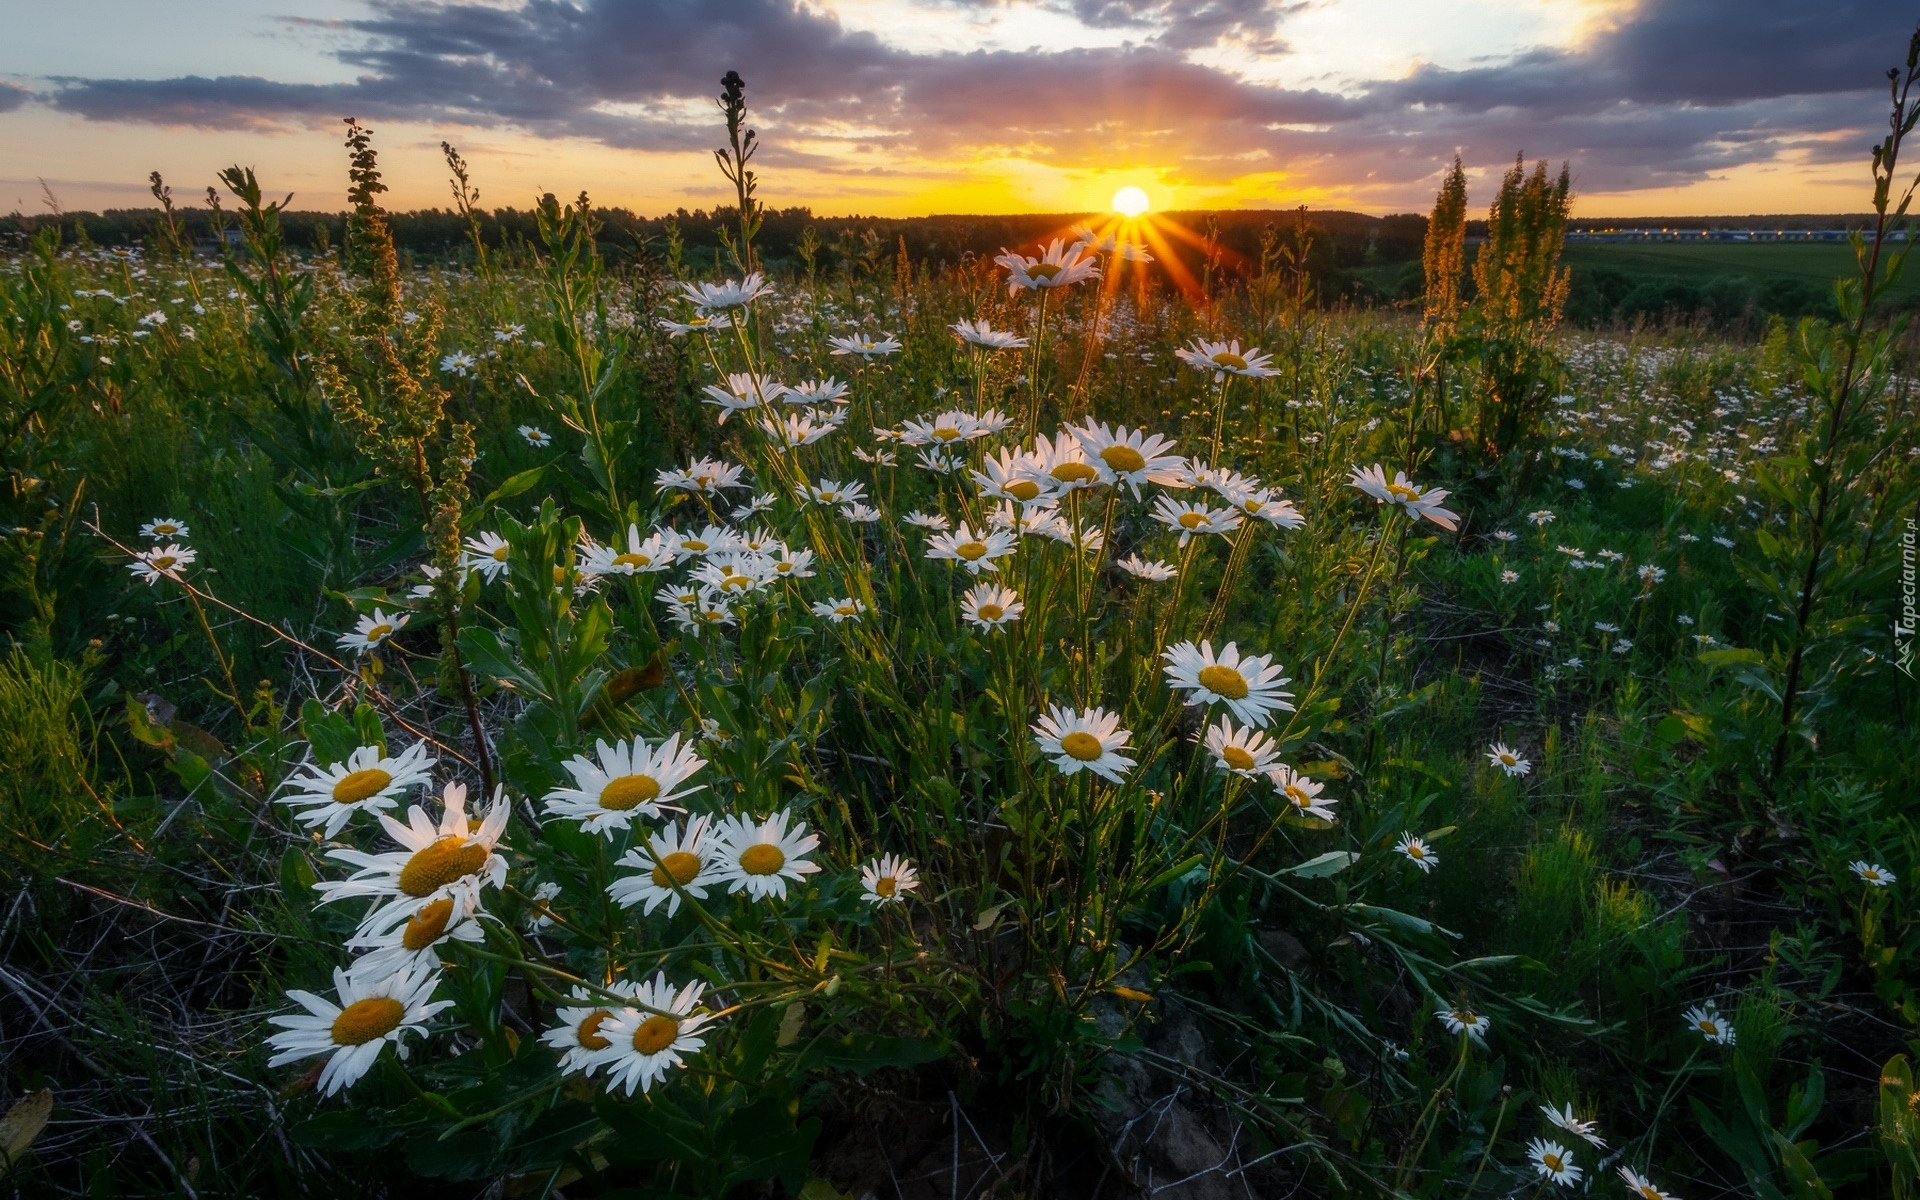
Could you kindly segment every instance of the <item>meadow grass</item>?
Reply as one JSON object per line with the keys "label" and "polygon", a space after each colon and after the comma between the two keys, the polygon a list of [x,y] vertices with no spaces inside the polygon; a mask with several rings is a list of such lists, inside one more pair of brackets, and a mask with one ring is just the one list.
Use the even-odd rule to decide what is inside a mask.
{"label": "meadow grass", "polygon": [[[1280,267],[1182,292],[1094,232],[1055,266],[1102,270],[1076,286],[1022,290],[996,265],[895,259],[753,286],[751,151],[734,130],[734,282],[695,270],[676,241],[609,268],[587,202],[544,204],[539,240],[474,258],[402,265],[381,227],[368,142],[350,143],[360,208],[343,249],[289,253],[249,176],[230,172],[250,246],[224,259],[32,243],[0,275],[8,473],[5,616],[16,649],[0,668],[0,865],[9,886],[0,933],[1,1100],[51,1089],[52,1114],[6,1177],[18,1193],[671,1195],[1254,1194],[1489,1196],[1553,1187],[1546,1155],[1610,1190],[1624,1168],[1677,1196],[1908,1195],[1916,971],[1913,684],[1895,661],[1899,528],[1915,486],[1911,381],[1883,358],[1862,403],[1860,506],[1815,556],[1820,596],[1799,610],[1793,542],[1823,411],[1817,324],[1734,345],[1691,333],[1540,336],[1527,417],[1495,447],[1473,432],[1515,394],[1410,317],[1318,312]],[[319,1057],[268,1063],[292,989],[327,996],[386,916],[444,900],[442,939],[407,950],[429,997],[310,1004],[328,1056],[366,1027],[401,1043],[336,1078]],[[1168,650],[1232,643],[1285,669],[1290,706],[1236,715],[1254,770],[1204,740],[1237,695],[1168,686]],[[473,816],[403,844],[342,780],[373,761],[391,785],[411,753],[437,763],[386,810]],[[1182,462],[1135,467],[1098,449],[1119,425],[1167,437]],[[699,816],[715,839],[684,879],[670,857]],[[353,870],[385,852],[393,878],[352,899]],[[1357,470],[1412,473],[1411,491],[1358,488]],[[963,320],[1019,335],[1004,349],[954,335]],[[784,877],[755,869],[753,836],[780,843]],[[675,551],[652,533],[752,545]]]}

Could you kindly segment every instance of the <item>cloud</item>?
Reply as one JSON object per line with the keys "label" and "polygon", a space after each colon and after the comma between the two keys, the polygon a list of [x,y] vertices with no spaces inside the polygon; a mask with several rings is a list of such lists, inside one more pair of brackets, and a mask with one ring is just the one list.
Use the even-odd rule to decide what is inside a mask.
{"label": "cloud", "polygon": [[1465,70],[1428,66],[1342,94],[1255,83],[1195,59],[1194,52],[1225,47],[1256,56],[1282,52],[1286,21],[1302,4],[1246,0],[1046,0],[1089,27],[1139,32],[1120,47],[913,53],[844,26],[826,9],[794,0],[525,0],[516,5],[438,0],[377,0],[372,16],[343,24],[351,39],[337,54],[358,76],[345,84],[290,84],[250,76],[58,80],[48,103],[92,120],[255,130],[355,116],[522,129],[648,151],[711,147],[718,75],[731,67],[745,75],[770,164],[883,175],[916,164],[1006,156],[1069,169],[1152,165],[1190,183],[1222,183],[1251,174],[1305,172],[1363,194],[1406,195],[1456,149],[1481,166],[1500,163],[1519,149],[1575,160],[1582,188],[1601,190],[1692,182],[1749,162],[1833,157],[1878,119],[1878,73],[1903,51],[1911,15],[1891,0],[1835,0],[1816,9],[1800,0],[1639,0],[1570,48],[1540,48]]}
{"label": "cloud", "polygon": [[12,111],[22,107],[33,95],[32,91],[24,86],[4,80],[0,80],[0,113]]}

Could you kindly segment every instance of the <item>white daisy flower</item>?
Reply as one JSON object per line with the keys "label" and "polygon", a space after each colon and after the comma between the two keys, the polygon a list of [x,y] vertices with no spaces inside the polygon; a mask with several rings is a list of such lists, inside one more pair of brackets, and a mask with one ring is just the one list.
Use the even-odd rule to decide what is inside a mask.
{"label": "white daisy flower", "polygon": [[919,885],[917,873],[907,860],[897,855],[889,853],[881,855],[863,867],[861,874],[863,889],[862,899],[877,907],[890,903],[903,903],[907,892],[917,889]]}
{"label": "white daisy flower", "polygon": [[[613,1044],[603,1031],[605,1024],[615,1013],[602,999],[576,986],[569,995],[580,1004],[559,1007],[554,1014],[561,1024],[542,1033],[542,1042],[561,1053],[560,1071],[564,1074],[580,1073],[589,1076],[603,1061],[600,1054],[613,1048]],[[606,990],[631,998],[637,993],[640,984],[620,979],[607,986]]]}
{"label": "white daisy flower", "polygon": [[1146,560],[1136,553],[1118,561],[1115,565],[1129,574],[1146,581],[1161,582],[1174,578],[1178,573],[1176,568],[1170,564],[1156,560]]}
{"label": "white daisy flower", "polygon": [[1184,474],[1184,462],[1179,456],[1168,453],[1175,445],[1169,438],[1120,425],[1110,430],[1104,423],[1089,421],[1085,426],[1069,426],[1068,430],[1078,442],[1088,461],[1095,465],[1101,483],[1116,486],[1125,484],[1137,500],[1143,483],[1167,485],[1179,482]]}
{"label": "white daisy flower", "polygon": [[966,591],[961,600],[962,617],[965,621],[983,630],[997,629],[1021,618],[1024,611],[1024,603],[1012,589],[989,583],[981,583]]}
{"label": "white daisy flower", "polygon": [[685,282],[680,284],[683,296],[702,312],[708,314],[746,307],[757,299],[771,295],[775,289],[764,279],[763,273],[757,271],[748,275],[742,280],[730,280],[719,283]]}
{"label": "white daisy flower", "polygon": [[690,582],[729,597],[753,594],[765,588],[776,577],[772,562],[768,557],[757,553],[735,552],[724,556],[711,556],[694,570]]}
{"label": "white daisy flower", "polygon": [[581,821],[583,831],[613,837],[616,831],[629,828],[634,818],[657,819],[664,810],[680,808],[673,802],[704,789],[705,784],[682,785],[707,764],[689,744],[684,744],[675,732],[650,750],[642,738],[612,742],[596,740],[596,761],[577,755],[563,764],[574,779],[576,786],[556,789],[542,797],[548,816]]}
{"label": "white daisy flower", "polygon": [[824,618],[837,625],[847,620],[857,618],[868,611],[868,606],[861,600],[849,596],[837,599],[815,602],[810,605],[810,610],[817,616]]}
{"label": "white daisy flower", "polygon": [[831,376],[825,379],[808,381],[788,388],[783,398],[786,403],[791,404],[819,406],[844,404],[850,390],[850,385]]}
{"label": "white daisy flower", "polygon": [[830,336],[826,339],[833,355],[853,355],[869,361],[877,357],[884,357],[900,350],[902,344],[889,334],[883,333],[877,338],[862,334],[855,334],[842,337]]}
{"label": "white daisy flower", "polygon": [[1283,686],[1290,681],[1268,655],[1243,657],[1231,641],[1216,655],[1210,641],[1197,644],[1186,640],[1163,651],[1164,672],[1171,687],[1188,693],[1184,702],[1189,705],[1223,703],[1241,722],[1264,729],[1275,711],[1294,711]]}
{"label": "white daisy flower", "polygon": [[933,531],[944,531],[951,528],[951,520],[942,514],[929,514],[916,509],[906,514],[902,520],[907,525]]}
{"label": "white daisy flower", "polygon": [[141,535],[155,541],[165,541],[189,537],[189,530],[184,522],[168,517],[162,517],[144,524],[140,530]]}
{"label": "white daisy flower", "polygon": [[774,556],[768,560],[767,564],[773,576],[798,579],[813,577],[811,566],[814,559],[814,552],[810,550],[793,550],[782,544]]}
{"label": "white daisy flower", "polygon": [[533,426],[524,424],[517,427],[517,431],[526,443],[535,448],[544,448],[552,444],[553,438],[543,430]]}
{"label": "white daisy flower", "polygon": [[740,465],[704,457],[693,460],[684,468],[661,469],[656,472],[656,487],[661,490],[682,490],[705,495],[713,495],[725,488],[749,487],[743,480],[744,468]]}
{"label": "white daisy flower", "polygon": [[824,478],[819,483],[805,485],[803,499],[827,506],[833,506],[862,501],[865,497],[864,485],[857,482],[842,482]]}
{"label": "white daisy flower", "polygon": [[1299,814],[1310,815],[1330,822],[1338,820],[1331,807],[1338,799],[1321,799],[1324,785],[1302,774],[1285,764],[1280,764],[1268,771],[1268,778]]}
{"label": "white daisy flower", "polygon": [[[1486,752],[1491,765],[1498,767],[1509,777],[1518,777],[1527,775],[1532,767],[1530,761],[1521,757],[1518,752],[1502,743],[1497,742],[1491,745]],[[1576,661],[1570,661],[1572,665],[1578,665]]]}
{"label": "white daisy flower", "polygon": [[842,519],[855,524],[876,523],[883,515],[879,510],[862,503],[853,503],[842,506],[839,510]]}
{"label": "white daisy flower", "polygon": [[1124,771],[1136,762],[1121,752],[1131,739],[1131,731],[1120,728],[1118,715],[1096,707],[1082,711],[1050,704],[1048,711],[1033,726],[1039,748],[1063,774],[1071,776],[1085,769],[1115,784],[1124,782]]}
{"label": "white daisy flower", "polygon": [[1570,1186],[1578,1182],[1583,1173],[1582,1169],[1574,1164],[1571,1152],[1558,1143],[1536,1138],[1529,1141],[1529,1158],[1538,1174],[1558,1185]]}
{"label": "white daisy flower", "polygon": [[1849,864],[1849,869],[1860,879],[1871,887],[1883,888],[1897,882],[1897,877],[1884,867],[1861,860],[1857,860]]}
{"label": "white daisy flower", "polygon": [[1655,1186],[1650,1179],[1626,1167],[1621,1167],[1618,1172],[1637,1200],[1677,1200],[1677,1198]]}
{"label": "white daisy flower", "polygon": [[486,582],[493,582],[506,570],[510,546],[499,534],[489,531],[484,531],[465,540],[462,565],[467,570],[478,571]]}
{"label": "white daisy flower", "polygon": [[1503,584],[1510,584],[1518,581],[1519,575],[1516,571],[1509,569],[1505,569],[1501,571],[1499,578]]}
{"label": "white daisy flower", "polygon": [[1736,1042],[1736,1032],[1731,1022],[1718,1013],[1716,1006],[1710,1001],[1703,1006],[1690,1007],[1682,1017],[1686,1025],[1711,1043],[1721,1045],[1730,1045]]}
{"label": "white daisy flower", "polygon": [[1009,271],[1009,295],[1017,295],[1019,291],[1065,287],[1100,276],[1100,269],[1092,257],[1078,247],[1068,247],[1063,240],[1055,238],[1038,258],[1033,258],[1005,250],[993,261]]}
{"label": "white daisy flower", "polygon": [[360,923],[362,929],[383,928],[409,917],[433,901],[448,895],[468,897],[476,906],[481,888],[502,886],[508,864],[495,850],[511,811],[503,789],[497,786],[494,799],[478,829],[471,828],[465,810],[467,788],[461,783],[447,783],[443,790],[443,813],[437,827],[417,804],[409,807],[407,826],[382,813],[378,816],[383,829],[402,849],[375,854],[344,847],[328,851],[328,857],[360,868],[348,879],[316,883],[324,904],[355,897],[371,897],[375,903]]}
{"label": "white daisy flower", "polygon": [[955,335],[964,343],[992,350],[1025,348],[1029,343],[1028,339],[1010,332],[993,330],[985,318],[976,322],[963,320],[949,326]]}
{"label": "white daisy flower", "polygon": [[423,906],[404,921],[379,929],[362,929],[347,941],[347,948],[368,951],[352,965],[353,973],[377,977],[417,968],[435,969],[440,963],[438,948],[445,942],[483,943],[485,938],[470,895],[445,895]]}
{"label": "white daisy flower", "polygon": [[377,605],[371,614],[359,616],[354,632],[337,636],[337,642],[341,648],[353,650],[361,654],[373,651],[408,623],[409,617],[406,613],[389,614]]}
{"label": "white daisy flower", "polygon": [[330,1096],[358,1081],[376,1061],[383,1046],[391,1042],[397,1054],[405,1057],[404,1034],[425,1034],[424,1024],[454,1002],[430,1000],[440,978],[430,967],[380,976],[351,974],[336,967],[334,974],[338,1004],[304,990],[290,990],[287,997],[307,1010],[303,1013],[275,1015],[268,1020],[282,1029],[266,1039],[276,1052],[268,1061],[271,1068],[321,1055],[330,1056],[317,1081],[321,1096]]}
{"label": "white daisy flower", "polygon": [[1036,447],[1023,458],[1023,468],[1029,478],[1054,495],[1064,495],[1071,491],[1093,487],[1101,480],[1101,472],[1088,461],[1080,443],[1065,431],[1053,438],[1043,435],[1036,439]]}
{"label": "white daisy flower", "polygon": [[1557,519],[1555,513],[1550,510],[1543,509],[1532,511],[1527,515],[1527,519],[1537,527],[1543,527]]}
{"label": "white daisy flower", "polygon": [[594,577],[613,575],[630,576],[664,571],[673,566],[682,556],[682,547],[679,537],[671,530],[652,530],[643,539],[637,524],[630,524],[626,534],[626,550],[619,550],[618,545],[604,546],[595,543],[584,545],[579,568],[583,575]]}
{"label": "white daisy flower", "polygon": [[983,497],[1009,500],[1025,505],[1049,503],[1054,495],[1050,481],[1038,473],[1029,457],[1011,448],[1003,448],[999,451],[983,456],[982,471],[969,472]]}
{"label": "white daisy flower", "polygon": [[1430,872],[1438,863],[1437,855],[1423,839],[1409,832],[1402,832],[1394,850],[1403,855],[1424,873]]}
{"label": "white daisy flower", "polygon": [[719,882],[709,868],[714,864],[716,851],[708,838],[709,816],[691,816],[683,827],[672,823],[649,835],[645,846],[631,848],[616,862],[618,866],[632,868],[639,873],[616,879],[607,889],[609,896],[622,907],[641,905],[646,916],[664,903],[669,917],[676,913],[683,893],[705,900],[709,889]]}
{"label": "white daisy flower", "polygon": [[683,557],[688,555],[704,557],[731,553],[740,548],[740,539],[734,531],[722,525],[710,523],[696,532],[685,534],[673,534],[677,539],[678,549]]}
{"label": "white daisy flower", "polygon": [[679,628],[688,632],[720,628],[734,623],[736,618],[732,606],[726,597],[716,590],[708,588],[693,593],[691,602],[673,607],[670,611],[671,618]]}
{"label": "white daisy flower", "polygon": [[1439,1011],[1436,1016],[1451,1035],[1465,1034],[1475,1042],[1484,1044],[1484,1035],[1490,1028],[1490,1019],[1467,1008],[1457,1008]]}
{"label": "white daisy flower", "polygon": [[1225,535],[1237,529],[1242,522],[1242,514],[1235,508],[1212,509],[1206,505],[1175,500],[1168,495],[1156,495],[1152,517],[1177,533],[1179,545],[1185,547],[1194,535],[1211,534]]}
{"label": "white daisy flower", "polygon": [[139,580],[151,586],[163,577],[177,581],[181,579],[183,569],[197,559],[197,552],[184,546],[171,543],[137,553],[135,561],[127,565]]}
{"label": "white daisy flower", "polygon": [[749,818],[737,816],[724,819],[715,827],[717,882],[726,884],[730,893],[746,893],[754,899],[771,898],[786,899],[788,881],[798,884],[821,867],[803,857],[819,844],[819,836],[807,832],[805,822],[793,822],[790,810],[780,810],[758,825]]}
{"label": "white daisy flower", "polygon": [[1205,729],[1204,740],[1221,770],[1250,779],[1270,774],[1277,765],[1278,745],[1252,727],[1237,729],[1224,713],[1217,723]]}
{"label": "white daisy flower", "polygon": [[1412,483],[1403,471],[1396,471],[1394,481],[1388,482],[1382,465],[1376,464],[1364,469],[1357,467],[1351,469],[1349,485],[1381,502],[1401,506],[1413,518],[1424,518],[1450,531],[1457,530],[1458,515],[1440,505],[1450,495],[1446,489],[1421,487]]}
{"label": "white daisy flower", "polygon": [[737,412],[748,411],[778,402],[786,391],[785,385],[767,375],[746,372],[727,374],[725,385],[705,385],[702,390],[705,397],[702,403],[721,409],[715,423],[723,425],[730,416]]}
{"label": "white daisy flower", "polygon": [[1237,339],[1217,342],[1196,338],[1191,346],[1175,349],[1176,356],[1195,368],[1212,373],[1216,379],[1229,374],[1258,379],[1278,374],[1271,364],[1271,357],[1257,348],[1242,349]]}
{"label": "white daisy flower", "polygon": [[594,1055],[594,1065],[607,1067],[609,1091],[617,1087],[631,1095],[637,1087],[644,1094],[673,1067],[684,1065],[682,1056],[702,1050],[705,1041],[697,1034],[710,1018],[694,1011],[706,986],[697,980],[676,993],[663,972],[634,990],[634,1007],[623,1008],[604,1021],[597,1032],[612,1045]]}
{"label": "white daisy flower", "polygon": [[1549,1105],[1540,1105],[1540,1110],[1549,1122],[1564,1131],[1581,1138],[1597,1148],[1605,1148],[1605,1140],[1597,1134],[1598,1121],[1584,1120],[1574,1116],[1573,1105],[1569,1102],[1559,1108]]}
{"label": "white daisy flower", "polygon": [[1016,539],[1004,531],[994,530],[975,533],[966,521],[961,521],[954,531],[937,533],[929,537],[925,558],[961,563],[970,574],[999,570],[996,560],[1013,554],[1017,547]]}
{"label": "white daisy flower", "polygon": [[290,793],[277,800],[295,810],[295,819],[308,829],[321,829],[324,839],[335,838],[357,811],[379,811],[397,806],[400,797],[411,789],[427,784],[436,761],[428,756],[426,742],[416,742],[397,757],[385,757],[376,746],[360,746],[344,762],[323,767],[310,762],[284,785]]}

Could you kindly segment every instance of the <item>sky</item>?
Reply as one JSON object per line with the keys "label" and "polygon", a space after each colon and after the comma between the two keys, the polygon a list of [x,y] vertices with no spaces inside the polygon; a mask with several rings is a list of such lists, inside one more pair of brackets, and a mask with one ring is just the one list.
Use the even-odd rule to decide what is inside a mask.
{"label": "sky", "polygon": [[731,195],[710,154],[723,135],[713,100],[729,68],[746,78],[763,202],[827,215],[1101,211],[1124,185],[1143,187],[1155,209],[1311,207],[1424,212],[1455,153],[1468,165],[1472,203],[1483,206],[1517,153],[1571,164],[1579,216],[1856,212],[1868,207],[1867,151],[1886,125],[1886,69],[1902,61],[1920,6],[1880,0],[725,0],[0,0],[0,211],[150,206],[146,176],[159,169],[182,204],[196,201],[223,166],[247,165],[296,208],[340,209],[346,203],[342,116],[372,124],[395,210],[449,204],[442,140],[466,156],[484,206],[527,207],[544,190],[650,214],[722,204]]}

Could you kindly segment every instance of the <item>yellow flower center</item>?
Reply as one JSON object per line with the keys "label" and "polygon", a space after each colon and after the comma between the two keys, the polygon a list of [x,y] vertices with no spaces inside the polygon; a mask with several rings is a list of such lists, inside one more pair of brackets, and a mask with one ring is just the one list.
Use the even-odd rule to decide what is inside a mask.
{"label": "yellow flower center", "polygon": [[1559,1172],[1563,1170],[1563,1159],[1557,1154],[1549,1152],[1542,1155],[1542,1163],[1552,1171]]}
{"label": "yellow flower center", "polygon": [[697,488],[704,490],[711,488],[715,480],[715,476],[708,474],[704,474],[693,477],[692,481]]}
{"label": "yellow flower center", "polygon": [[388,787],[393,777],[385,770],[376,767],[351,772],[337,781],[332,790],[332,798],[336,803],[353,804],[367,800]]}
{"label": "yellow flower center", "polygon": [[332,1023],[331,1036],[335,1045],[358,1046],[385,1036],[400,1024],[405,1014],[405,1008],[399,1001],[389,997],[373,997],[363,999],[345,1007]]}
{"label": "yellow flower center", "polygon": [[1100,740],[1089,733],[1082,731],[1075,731],[1062,737],[1060,743],[1062,751],[1075,759],[1086,763],[1099,759],[1105,751]]}
{"label": "yellow flower center", "polygon": [[1032,500],[1040,493],[1041,487],[1037,482],[1030,480],[1019,480],[1005,485],[1004,491],[1010,496],[1024,503]]}
{"label": "yellow flower center", "polygon": [[898,893],[898,880],[891,875],[879,877],[874,886],[874,893],[883,899],[893,898]]}
{"label": "yellow flower center", "polygon": [[612,1015],[606,1010],[596,1010],[581,1021],[576,1030],[576,1040],[581,1047],[593,1051],[604,1050],[611,1045],[610,1040],[598,1033],[600,1026]]}
{"label": "yellow flower center", "polygon": [[153,568],[159,571],[165,571],[172,568],[178,561],[177,556],[167,555],[156,555],[151,558],[150,562]]}
{"label": "yellow flower center", "polygon": [[974,561],[979,559],[987,553],[988,548],[983,542],[971,541],[956,546],[954,551],[957,556],[968,561]]}
{"label": "yellow flower center", "polygon": [[720,588],[724,591],[747,589],[751,587],[753,580],[749,577],[744,575],[731,573],[723,576]]}
{"label": "yellow flower center", "polygon": [[1240,355],[1227,351],[1219,351],[1211,356],[1211,361],[1221,366],[1236,370],[1245,370],[1248,365],[1246,358]]}
{"label": "yellow flower center", "polygon": [[1308,792],[1299,785],[1290,783],[1284,787],[1285,793],[1293,804],[1302,808],[1310,807],[1313,799]]}
{"label": "yellow flower center", "polygon": [[643,569],[651,565],[652,559],[646,555],[630,552],[617,555],[611,560],[612,565],[636,570]]}
{"label": "yellow flower center", "polygon": [[378,623],[369,628],[364,636],[369,643],[383,640],[393,632],[394,626],[390,623]]}
{"label": "yellow flower center", "polygon": [[440,887],[477,872],[485,865],[489,852],[487,846],[451,834],[439,838],[410,856],[399,873],[398,886],[408,896],[423,897],[431,894]]}
{"label": "yellow flower center", "polygon": [[1245,698],[1249,691],[1248,682],[1242,674],[1233,668],[1223,665],[1216,664],[1203,667],[1197,673],[1197,681],[1208,690],[1225,698],[1236,700]]}
{"label": "yellow flower center", "polygon": [[1049,473],[1054,478],[1066,483],[1080,483],[1097,478],[1097,471],[1088,464],[1080,461],[1067,461],[1054,466]]}
{"label": "yellow flower center", "polygon": [[1198,512],[1189,511],[1179,514],[1178,521],[1183,529],[1192,530],[1197,529],[1205,523],[1206,519],[1204,515]]}
{"label": "yellow flower center", "polygon": [[678,1035],[680,1023],[675,1019],[659,1015],[651,1015],[632,1034],[632,1047],[643,1056],[657,1054],[671,1047]]}
{"label": "yellow flower center", "polygon": [[784,574],[792,571],[794,564],[790,561],[783,560],[774,564],[774,569],[776,573]]}
{"label": "yellow flower center", "polygon": [[949,442],[960,438],[961,434],[958,428],[951,426],[942,426],[934,429],[931,434],[933,439],[944,442]]}
{"label": "yellow flower center", "polygon": [[835,614],[841,616],[850,616],[857,615],[859,609],[856,605],[850,604],[842,604],[835,607]]}
{"label": "yellow flower center", "polygon": [[1113,470],[1124,473],[1141,471],[1146,465],[1146,459],[1139,451],[1129,446],[1116,444],[1108,447],[1100,451],[1100,458]]}
{"label": "yellow flower center", "polygon": [[1418,499],[1422,494],[1419,489],[1396,483],[1387,483],[1386,489],[1392,499],[1403,503]]}
{"label": "yellow flower center", "polygon": [[159,523],[154,526],[154,533],[159,536],[170,536],[174,534],[178,531],[178,527],[170,523]]}
{"label": "yellow flower center", "polygon": [[1235,745],[1226,745],[1221,752],[1221,758],[1227,765],[1235,770],[1241,771],[1252,770],[1256,760],[1253,755],[1243,747]]}
{"label": "yellow flower center", "polygon": [[1415,859],[1424,859],[1426,856],[1426,851],[1422,846],[1416,843],[1407,845],[1406,852],[1409,857]]}
{"label": "yellow flower center", "polygon": [[709,544],[703,541],[696,539],[687,539],[682,542],[682,547],[695,553],[703,553],[709,549]]}
{"label": "yellow flower center", "polygon": [[1718,1034],[1718,1027],[1716,1022],[1710,1019],[1703,1019],[1698,1022],[1699,1029],[1704,1033],[1710,1035]]}
{"label": "yellow flower center", "polygon": [[1045,262],[1037,262],[1027,268],[1026,273],[1032,279],[1050,281],[1060,274],[1062,267],[1056,264]]}
{"label": "yellow flower center", "polygon": [[1503,765],[1511,766],[1517,764],[1517,756],[1509,752],[1502,752],[1498,757]]}
{"label": "yellow flower center", "polygon": [[977,610],[978,616],[985,621],[997,621],[1004,616],[1005,611],[1002,606],[992,603],[986,603],[979,606]]}
{"label": "yellow flower center", "polygon": [[776,873],[785,865],[786,856],[778,846],[766,843],[754,843],[741,852],[738,861],[742,870],[751,875],[770,875]]}
{"label": "yellow flower center", "polygon": [[660,863],[651,870],[651,881],[659,888],[670,888],[674,883],[684,887],[694,880],[701,870],[702,863],[699,857],[687,851],[674,851],[663,856]]}
{"label": "yellow flower center", "polygon": [[661,794],[661,786],[655,778],[642,774],[630,774],[611,780],[604,788],[599,799],[600,806],[604,809],[615,811],[628,811],[654,800]]}
{"label": "yellow flower center", "polygon": [[503,562],[507,559],[509,551],[509,546],[503,543],[490,550],[490,556],[496,561]]}
{"label": "yellow flower center", "polygon": [[424,906],[406,923],[402,935],[402,944],[408,951],[419,951],[435,943],[447,930],[453,909],[453,899],[444,897]]}

